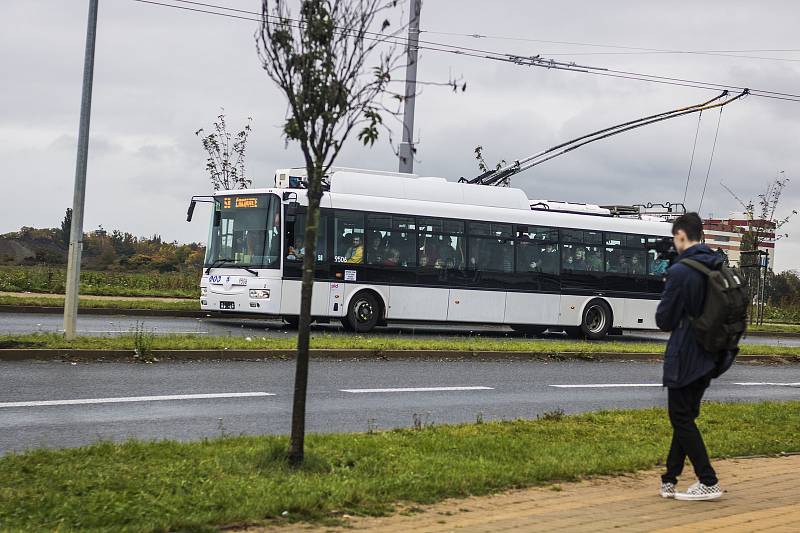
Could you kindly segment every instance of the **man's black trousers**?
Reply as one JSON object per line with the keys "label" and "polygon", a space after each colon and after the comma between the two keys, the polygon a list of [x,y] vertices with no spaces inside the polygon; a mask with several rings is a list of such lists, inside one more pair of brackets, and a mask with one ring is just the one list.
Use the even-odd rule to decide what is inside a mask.
{"label": "man's black trousers", "polygon": [[715,472],[711,465],[706,448],[699,430],[694,422],[700,413],[700,406],[703,395],[710,382],[710,377],[704,377],[684,387],[668,389],[668,409],[669,417],[673,430],[672,442],[667,459],[667,471],[662,477],[663,482],[675,483],[682,472],[686,457],[690,459],[697,477],[703,485],[712,486],[718,482]]}

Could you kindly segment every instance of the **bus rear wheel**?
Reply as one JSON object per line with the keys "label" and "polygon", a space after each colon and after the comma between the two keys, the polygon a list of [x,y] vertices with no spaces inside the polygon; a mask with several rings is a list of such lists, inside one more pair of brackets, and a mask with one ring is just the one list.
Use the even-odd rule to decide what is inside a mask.
{"label": "bus rear wheel", "polygon": [[367,291],[358,293],[352,298],[348,307],[347,315],[343,318],[342,323],[346,330],[361,333],[369,332],[376,326],[381,318],[381,305],[378,299],[373,293]]}
{"label": "bus rear wheel", "polygon": [[587,339],[594,340],[598,340],[604,338],[611,328],[613,319],[611,310],[607,303],[601,300],[593,300],[589,302],[584,310],[581,324],[579,330],[581,336]]}

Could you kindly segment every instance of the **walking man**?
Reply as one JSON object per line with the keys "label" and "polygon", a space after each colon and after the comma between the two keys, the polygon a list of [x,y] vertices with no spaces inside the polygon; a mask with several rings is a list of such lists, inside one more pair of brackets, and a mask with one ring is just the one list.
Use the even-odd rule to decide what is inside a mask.
{"label": "walking man", "polygon": [[[704,442],[695,420],[699,415],[702,397],[711,380],[720,374],[718,354],[712,354],[699,343],[690,320],[703,314],[706,292],[707,276],[695,267],[681,261],[688,258],[712,270],[718,269],[723,262],[722,258],[702,242],[702,221],[696,213],[686,213],[675,220],[672,229],[674,246],[679,255],[667,273],[667,279],[656,314],[657,325],[662,330],[671,332],[664,357],[663,374],[663,385],[668,388],[668,413],[673,432],[671,444],[666,463],[666,473],[662,476],[661,497],[683,500],[708,500],[720,497],[722,493],[716,474],[710,462]],[[682,493],[675,490],[687,456],[691,461],[698,481]]]}

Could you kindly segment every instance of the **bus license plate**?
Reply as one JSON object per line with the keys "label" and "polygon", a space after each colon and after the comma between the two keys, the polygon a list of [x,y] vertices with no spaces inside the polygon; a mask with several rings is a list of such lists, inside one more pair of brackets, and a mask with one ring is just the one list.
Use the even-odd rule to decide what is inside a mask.
{"label": "bus license plate", "polygon": [[229,301],[220,301],[220,309],[223,310],[234,310],[235,308],[235,302]]}

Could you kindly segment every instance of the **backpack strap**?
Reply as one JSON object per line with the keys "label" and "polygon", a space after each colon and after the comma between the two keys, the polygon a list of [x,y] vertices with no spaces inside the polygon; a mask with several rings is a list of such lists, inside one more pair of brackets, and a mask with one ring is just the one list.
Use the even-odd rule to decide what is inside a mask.
{"label": "backpack strap", "polygon": [[712,270],[705,265],[698,261],[688,258],[684,258],[678,262],[686,265],[695,270],[700,272],[706,276],[709,276]]}

